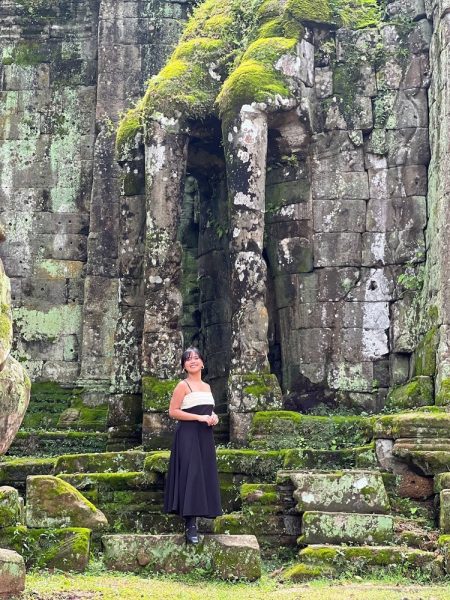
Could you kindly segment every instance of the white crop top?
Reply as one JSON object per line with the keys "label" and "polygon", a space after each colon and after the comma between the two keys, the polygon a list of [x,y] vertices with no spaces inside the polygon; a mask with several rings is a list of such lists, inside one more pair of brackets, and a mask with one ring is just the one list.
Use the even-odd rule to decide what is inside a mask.
{"label": "white crop top", "polygon": [[195,406],[200,405],[214,405],[214,399],[212,393],[209,391],[194,391],[185,395],[182,402],[180,406],[181,410],[189,409]]}

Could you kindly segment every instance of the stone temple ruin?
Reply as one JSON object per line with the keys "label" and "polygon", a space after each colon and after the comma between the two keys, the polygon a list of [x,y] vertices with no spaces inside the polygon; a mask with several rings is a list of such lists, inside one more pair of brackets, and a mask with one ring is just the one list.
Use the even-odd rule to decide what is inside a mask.
{"label": "stone temple ruin", "polygon": [[[6,235],[0,251],[11,286],[14,339],[12,354],[8,291],[0,269],[0,364],[0,433],[4,412],[13,402],[16,418],[8,422],[0,472],[0,548],[17,551],[31,565],[84,570],[92,541],[112,568],[171,570],[175,563],[156,560],[160,546],[179,545],[180,521],[162,513],[162,495],[173,424],[166,414],[183,347],[194,343],[206,354],[207,372],[221,418],[216,441],[225,516],[201,525],[217,576],[258,578],[260,555],[281,547],[300,554],[282,577],[299,579],[338,574],[340,570],[398,569],[438,579],[450,571],[450,400],[448,211],[450,18],[445,0],[395,0],[382,6],[374,0],[204,0],[194,8],[183,0],[6,0],[0,6],[0,216]],[[28,398],[23,365],[32,379],[31,400],[19,432],[15,435]],[[5,394],[1,386],[11,371],[17,383]],[[12,508],[3,520],[2,492]],[[55,515],[55,493],[67,509]]]}

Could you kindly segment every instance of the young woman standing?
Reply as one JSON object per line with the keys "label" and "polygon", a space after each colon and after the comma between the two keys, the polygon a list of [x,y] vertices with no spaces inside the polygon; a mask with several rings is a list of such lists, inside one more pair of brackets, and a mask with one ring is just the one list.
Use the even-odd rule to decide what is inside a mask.
{"label": "young woman standing", "polygon": [[180,381],[175,388],[169,405],[169,416],[178,421],[174,436],[165,488],[164,508],[165,512],[178,514],[185,519],[186,542],[194,544],[198,543],[197,516],[213,518],[222,514],[213,432],[212,427],[218,424],[218,417],[213,411],[214,401],[209,384],[202,381],[202,371],[204,367],[204,360],[197,348],[187,348],[181,358],[181,365],[187,374],[186,378]]}

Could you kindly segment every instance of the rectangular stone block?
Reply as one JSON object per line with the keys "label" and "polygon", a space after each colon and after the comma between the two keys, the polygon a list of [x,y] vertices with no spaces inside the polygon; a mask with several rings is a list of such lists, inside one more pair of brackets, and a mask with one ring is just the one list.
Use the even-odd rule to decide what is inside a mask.
{"label": "rectangular stone block", "polygon": [[291,480],[294,485],[294,497],[297,501],[297,510],[301,513],[308,511],[371,513],[384,514],[388,512],[390,508],[389,500],[380,474],[372,471],[354,471],[347,471],[314,473],[304,472],[292,472],[290,476]]}
{"label": "rectangular stone block", "polygon": [[409,230],[391,231],[384,233],[368,232],[362,234],[362,265],[372,267],[390,264],[401,264],[409,262],[416,262],[425,254],[425,240],[423,230],[419,229],[411,229]]}
{"label": "rectangular stone block", "polygon": [[303,513],[302,526],[302,534],[299,539],[299,543],[306,544],[360,544],[374,545],[387,544],[393,541],[394,537],[393,527],[394,521],[393,517],[389,515],[361,514],[337,512],[316,512],[312,511]]}
{"label": "rectangular stone block", "polygon": [[366,228],[368,232],[373,232],[402,231],[411,229],[416,230],[424,230],[427,218],[426,211],[426,198],[423,196],[411,196],[413,197],[387,198],[371,198],[367,204],[367,211]]}
{"label": "rectangular stone block", "polygon": [[336,199],[340,198],[357,199],[369,199],[369,192],[368,181],[366,172],[337,172],[330,173],[328,177],[321,175],[313,178],[312,189],[314,199]]}
{"label": "rectangular stone block", "polygon": [[389,304],[386,302],[345,302],[343,305],[341,325],[345,328],[358,328],[379,330],[386,329],[390,326],[389,309]]}
{"label": "rectangular stone block", "polygon": [[314,232],[362,232],[365,230],[366,210],[366,200],[354,200],[340,199],[338,200],[315,200],[313,204]]}
{"label": "rectangular stone block", "polygon": [[313,236],[314,244],[314,267],[341,266],[359,266],[361,263],[361,235],[357,233],[318,233]]}
{"label": "rectangular stone block", "polygon": [[427,192],[427,168],[423,165],[394,167],[388,169],[374,170],[369,170],[369,176],[370,198],[414,196],[425,196]]}

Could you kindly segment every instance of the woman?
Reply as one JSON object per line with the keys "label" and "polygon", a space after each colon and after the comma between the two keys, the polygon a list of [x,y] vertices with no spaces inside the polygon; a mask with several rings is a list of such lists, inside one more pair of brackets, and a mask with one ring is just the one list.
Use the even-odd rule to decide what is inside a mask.
{"label": "woman", "polygon": [[164,508],[165,512],[178,514],[185,518],[186,543],[198,544],[198,537],[196,520],[198,516],[213,518],[222,514],[213,432],[212,427],[218,424],[218,416],[213,412],[214,402],[210,387],[201,377],[204,366],[204,360],[197,348],[190,347],[182,354],[181,365],[188,375],[174,389],[169,408],[169,417],[178,420],[173,442],[165,491]]}

